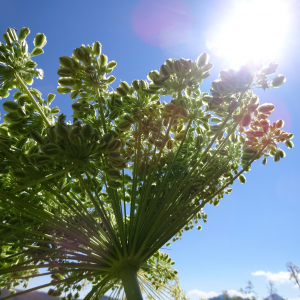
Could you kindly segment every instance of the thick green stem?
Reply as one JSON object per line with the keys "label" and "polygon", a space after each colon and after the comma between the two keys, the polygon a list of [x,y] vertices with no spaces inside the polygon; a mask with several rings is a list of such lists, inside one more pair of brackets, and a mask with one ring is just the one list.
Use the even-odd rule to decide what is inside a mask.
{"label": "thick green stem", "polygon": [[120,279],[121,279],[123,284],[127,300],[143,300],[142,294],[140,288],[137,277],[137,272],[135,268],[129,265],[120,270],[119,274],[118,274]]}

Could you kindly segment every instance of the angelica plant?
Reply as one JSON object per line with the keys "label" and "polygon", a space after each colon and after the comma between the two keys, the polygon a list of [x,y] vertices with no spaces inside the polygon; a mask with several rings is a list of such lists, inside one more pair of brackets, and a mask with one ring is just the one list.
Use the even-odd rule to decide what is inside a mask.
{"label": "angelica plant", "polygon": [[[108,60],[99,42],[74,49],[73,55],[59,57],[57,92],[68,95],[73,99],[71,121],[56,107],[51,107],[55,94],[49,94],[44,98],[40,91],[31,87],[34,78],[43,78],[43,72],[34,61],[34,57],[41,54],[47,41],[44,34],[37,34],[34,40],[34,48],[30,53],[26,39],[30,32],[29,28],[22,28],[17,36],[15,29],[8,28],[0,45],[0,96],[11,100],[3,100],[4,121],[0,127],[0,286],[12,289],[22,283],[25,288],[30,278],[51,275],[51,282],[20,292],[16,295],[47,287],[50,295],[70,300],[78,297],[83,282],[92,282],[92,288],[84,299],[98,299],[110,289],[115,297],[125,296],[129,300],[161,298],[171,296],[179,299],[182,292],[174,283],[178,281],[173,260],[159,249],[181,238],[183,232],[196,227],[201,230],[200,222],[206,222],[205,205],[218,205],[223,196],[230,193],[235,180],[246,183],[244,172],[248,172],[255,160],[262,160],[263,165],[271,155],[277,163],[286,153],[278,147],[278,142],[285,142],[288,148],[293,148],[292,135],[282,130],[284,122],[280,120],[271,124],[268,118],[275,106],[271,104],[259,105],[259,98],[252,92],[256,88],[280,87],[285,81],[284,75],[278,75],[270,81],[268,77],[276,72],[277,64],[273,63],[265,66],[249,63],[238,70],[222,70],[218,80],[213,81],[209,92],[200,92],[201,82],[211,75],[209,71],[213,65],[204,51],[195,62],[189,59],[169,59],[156,71],[150,71],[146,80],[134,80],[130,85],[123,80],[115,90],[110,86],[116,78],[111,74],[117,62]],[[169,103],[161,102],[161,97],[167,95],[172,99]],[[39,273],[39,269],[47,268],[47,272]]]}

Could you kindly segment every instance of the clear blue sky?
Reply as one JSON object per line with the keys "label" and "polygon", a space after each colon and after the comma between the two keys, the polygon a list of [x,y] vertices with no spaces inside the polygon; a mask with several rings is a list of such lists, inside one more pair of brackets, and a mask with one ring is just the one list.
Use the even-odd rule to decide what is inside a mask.
{"label": "clear blue sky", "polygon": [[[261,103],[270,102],[275,103],[274,119],[282,118],[286,120],[286,130],[295,134],[294,142],[295,147],[290,150],[283,147],[288,156],[277,163],[269,160],[265,167],[259,162],[254,163],[251,173],[246,174],[247,184],[235,183],[233,193],[222,200],[219,206],[206,208],[208,219],[201,232],[194,230],[184,233],[182,240],[172,244],[168,252],[175,261],[175,267],[179,272],[181,286],[193,300],[199,295],[211,292],[208,296],[220,293],[224,290],[238,290],[246,285],[247,279],[252,281],[259,296],[267,296],[266,284],[268,279],[273,279],[279,294],[288,299],[300,299],[300,292],[289,283],[285,274],[287,262],[291,261],[300,266],[299,216],[300,210],[299,184],[300,154],[299,150],[300,140],[300,100],[299,95],[300,79],[300,35],[299,30],[300,4],[299,0],[286,0],[289,9],[288,24],[284,39],[280,40],[280,51],[269,51],[263,60],[266,64],[272,61],[279,63],[278,72],[286,76],[287,82],[279,89],[273,89],[259,92]],[[48,42],[44,49],[45,53],[35,59],[46,74],[43,80],[35,80],[34,87],[38,89],[45,95],[50,92],[56,94],[58,58],[63,55],[71,55],[74,48],[84,44],[91,44],[98,39],[102,44],[102,50],[110,60],[115,60],[118,64],[113,73],[117,80],[117,85],[121,79],[131,83],[133,79],[145,79],[150,70],[159,69],[166,59],[183,57],[195,60],[200,53],[206,50],[210,55],[210,61],[215,64],[212,74],[201,87],[202,91],[208,91],[211,83],[222,69],[230,67],[234,62],[227,57],[219,57],[211,43],[214,37],[240,0],[229,1],[221,0],[200,1],[192,0],[164,0],[90,1],[64,0],[40,1],[0,0],[0,30],[2,35],[8,27],[30,27],[31,33],[27,41],[32,41],[36,33],[40,32],[46,34]],[[69,119],[71,115],[70,106],[72,102],[66,95],[58,95],[53,106],[59,106]],[[268,9],[266,15],[266,28],[261,26],[266,38],[277,41],[276,30],[270,30],[267,26]],[[228,31],[228,39],[234,37],[237,48],[243,41],[241,34],[233,37],[233,32]],[[254,12],[251,27],[256,24],[256,16]],[[261,8],[258,4],[255,9],[258,13]],[[2,103],[0,112],[3,118]],[[265,275],[255,276],[251,273]],[[262,47],[258,43],[255,48]]]}

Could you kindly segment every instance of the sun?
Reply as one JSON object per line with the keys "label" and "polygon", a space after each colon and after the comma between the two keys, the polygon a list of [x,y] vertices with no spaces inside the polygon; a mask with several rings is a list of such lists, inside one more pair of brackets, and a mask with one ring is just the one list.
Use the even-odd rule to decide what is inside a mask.
{"label": "sun", "polygon": [[233,13],[219,24],[219,29],[211,40],[207,42],[207,47],[212,49],[216,55],[227,59],[231,62],[231,67],[237,67],[245,63],[250,59],[256,61],[273,58],[279,54],[282,48],[289,25],[289,13],[287,3],[282,0],[257,0],[243,1],[237,0]]}

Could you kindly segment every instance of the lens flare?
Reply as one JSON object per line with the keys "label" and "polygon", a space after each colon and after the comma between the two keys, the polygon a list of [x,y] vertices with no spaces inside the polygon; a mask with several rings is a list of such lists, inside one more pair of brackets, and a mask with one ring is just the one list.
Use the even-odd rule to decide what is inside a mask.
{"label": "lens flare", "polygon": [[174,46],[185,42],[189,39],[192,23],[192,19],[190,9],[184,1],[180,0],[162,0],[157,2],[149,0],[143,0],[138,3],[133,12],[131,22],[134,31],[138,37],[145,42],[154,46],[165,48]]}
{"label": "lens flare", "polygon": [[237,1],[234,11],[230,17],[219,24],[220,29],[211,41],[207,41],[207,47],[214,51],[215,54],[228,59],[234,68],[246,63],[250,59],[257,61],[278,55],[284,43],[284,38],[289,26],[289,17],[287,4],[280,0],[252,0],[250,1]]}

